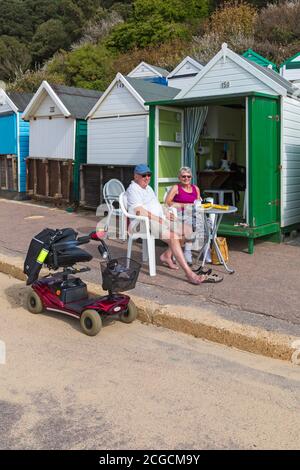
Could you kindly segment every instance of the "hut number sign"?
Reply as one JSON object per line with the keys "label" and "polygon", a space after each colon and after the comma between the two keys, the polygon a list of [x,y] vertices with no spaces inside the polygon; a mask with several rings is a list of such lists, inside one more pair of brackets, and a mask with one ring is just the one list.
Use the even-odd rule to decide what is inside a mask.
{"label": "hut number sign", "polygon": [[225,81],[221,82],[221,88],[224,89],[229,88],[231,84],[230,85],[230,81]]}

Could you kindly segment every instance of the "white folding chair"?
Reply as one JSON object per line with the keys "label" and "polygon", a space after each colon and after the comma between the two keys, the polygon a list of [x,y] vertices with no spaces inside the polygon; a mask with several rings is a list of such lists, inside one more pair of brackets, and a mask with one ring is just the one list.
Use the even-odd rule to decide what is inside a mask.
{"label": "white folding chair", "polygon": [[103,197],[108,208],[108,212],[107,221],[104,229],[108,232],[112,216],[119,216],[119,238],[125,241],[126,237],[126,223],[125,218],[121,209],[114,206],[114,203],[119,202],[119,197],[121,193],[125,191],[124,185],[117,179],[111,179],[104,185],[103,190]]}
{"label": "white folding chair", "polygon": [[119,197],[119,202],[120,208],[125,218],[129,218],[130,222],[128,229],[128,237],[127,258],[131,258],[132,245],[133,241],[140,238],[142,239],[142,258],[144,262],[148,261],[149,265],[149,272],[150,276],[156,276],[156,267],[155,244],[155,238],[151,235],[150,230],[150,222],[148,217],[144,216],[140,216],[128,213],[127,208],[127,197],[124,191]]}

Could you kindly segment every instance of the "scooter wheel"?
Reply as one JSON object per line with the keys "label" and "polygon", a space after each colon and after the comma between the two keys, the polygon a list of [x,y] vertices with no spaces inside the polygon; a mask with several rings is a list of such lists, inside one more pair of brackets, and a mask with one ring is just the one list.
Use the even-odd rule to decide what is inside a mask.
{"label": "scooter wheel", "polygon": [[102,327],[102,321],[100,316],[96,310],[88,309],[84,311],[83,311],[81,315],[80,320],[81,327],[84,333],[90,336],[94,336],[98,334]]}
{"label": "scooter wheel", "polygon": [[43,305],[41,300],[37,293],[34,291],[33,291],[29,293],[27,299],[27,306],[28,310],[32,313],[37,314],[41,313],[43,310]]}
{"label": "scooter wheel", "polygon": [[120,321],[124,322],[125,323],[132,323],[137,317],[137,308],[133,301],[131,299],[128,304],[128,306],[127,310],[120,315]]}

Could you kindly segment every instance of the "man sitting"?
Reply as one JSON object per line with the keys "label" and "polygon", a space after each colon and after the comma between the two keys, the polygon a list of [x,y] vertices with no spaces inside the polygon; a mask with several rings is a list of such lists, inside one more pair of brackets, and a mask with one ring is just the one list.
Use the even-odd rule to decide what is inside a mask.
{"label": "man sitting", "polygon": [[214,283],[222,281],[222,278],[216,275],[198,275],[191,270],[186,261],[182,250],[182,246],[185,242],[185,238],[191,236],[191,229],[188,225],[183,227],[177,225],[172,213],[164,214],[162,207],[149,183],[151,178],[151,169],[145,164],[138,164],[134,170],[134,179],[126,191],[128,207],[128,211],[133,214],[147,216],[150,222],[151,233],[165,241],[169,245],[159,259],[171,269],[178,269],[178,266],[173,262],[172,257],[174,256],[181,267],[184,271],[189,282],[197,285],[206,282]]}

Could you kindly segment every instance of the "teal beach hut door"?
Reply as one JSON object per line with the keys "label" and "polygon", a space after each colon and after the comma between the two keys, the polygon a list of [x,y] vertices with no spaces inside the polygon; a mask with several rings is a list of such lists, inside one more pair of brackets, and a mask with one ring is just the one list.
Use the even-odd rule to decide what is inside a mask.
{"label": "teal beach hut door", "polygon": [[280,120],[279,101],[274,98],[261,97],[257,96],[248,98],[248,128],[249,132],[248,139],[249,144],[248,163],[248,176],[249,220],[250,227],[256,227],[264,225],[273,224],[279,222],[280,212],[280,170],[279,166],[280,160]]}

